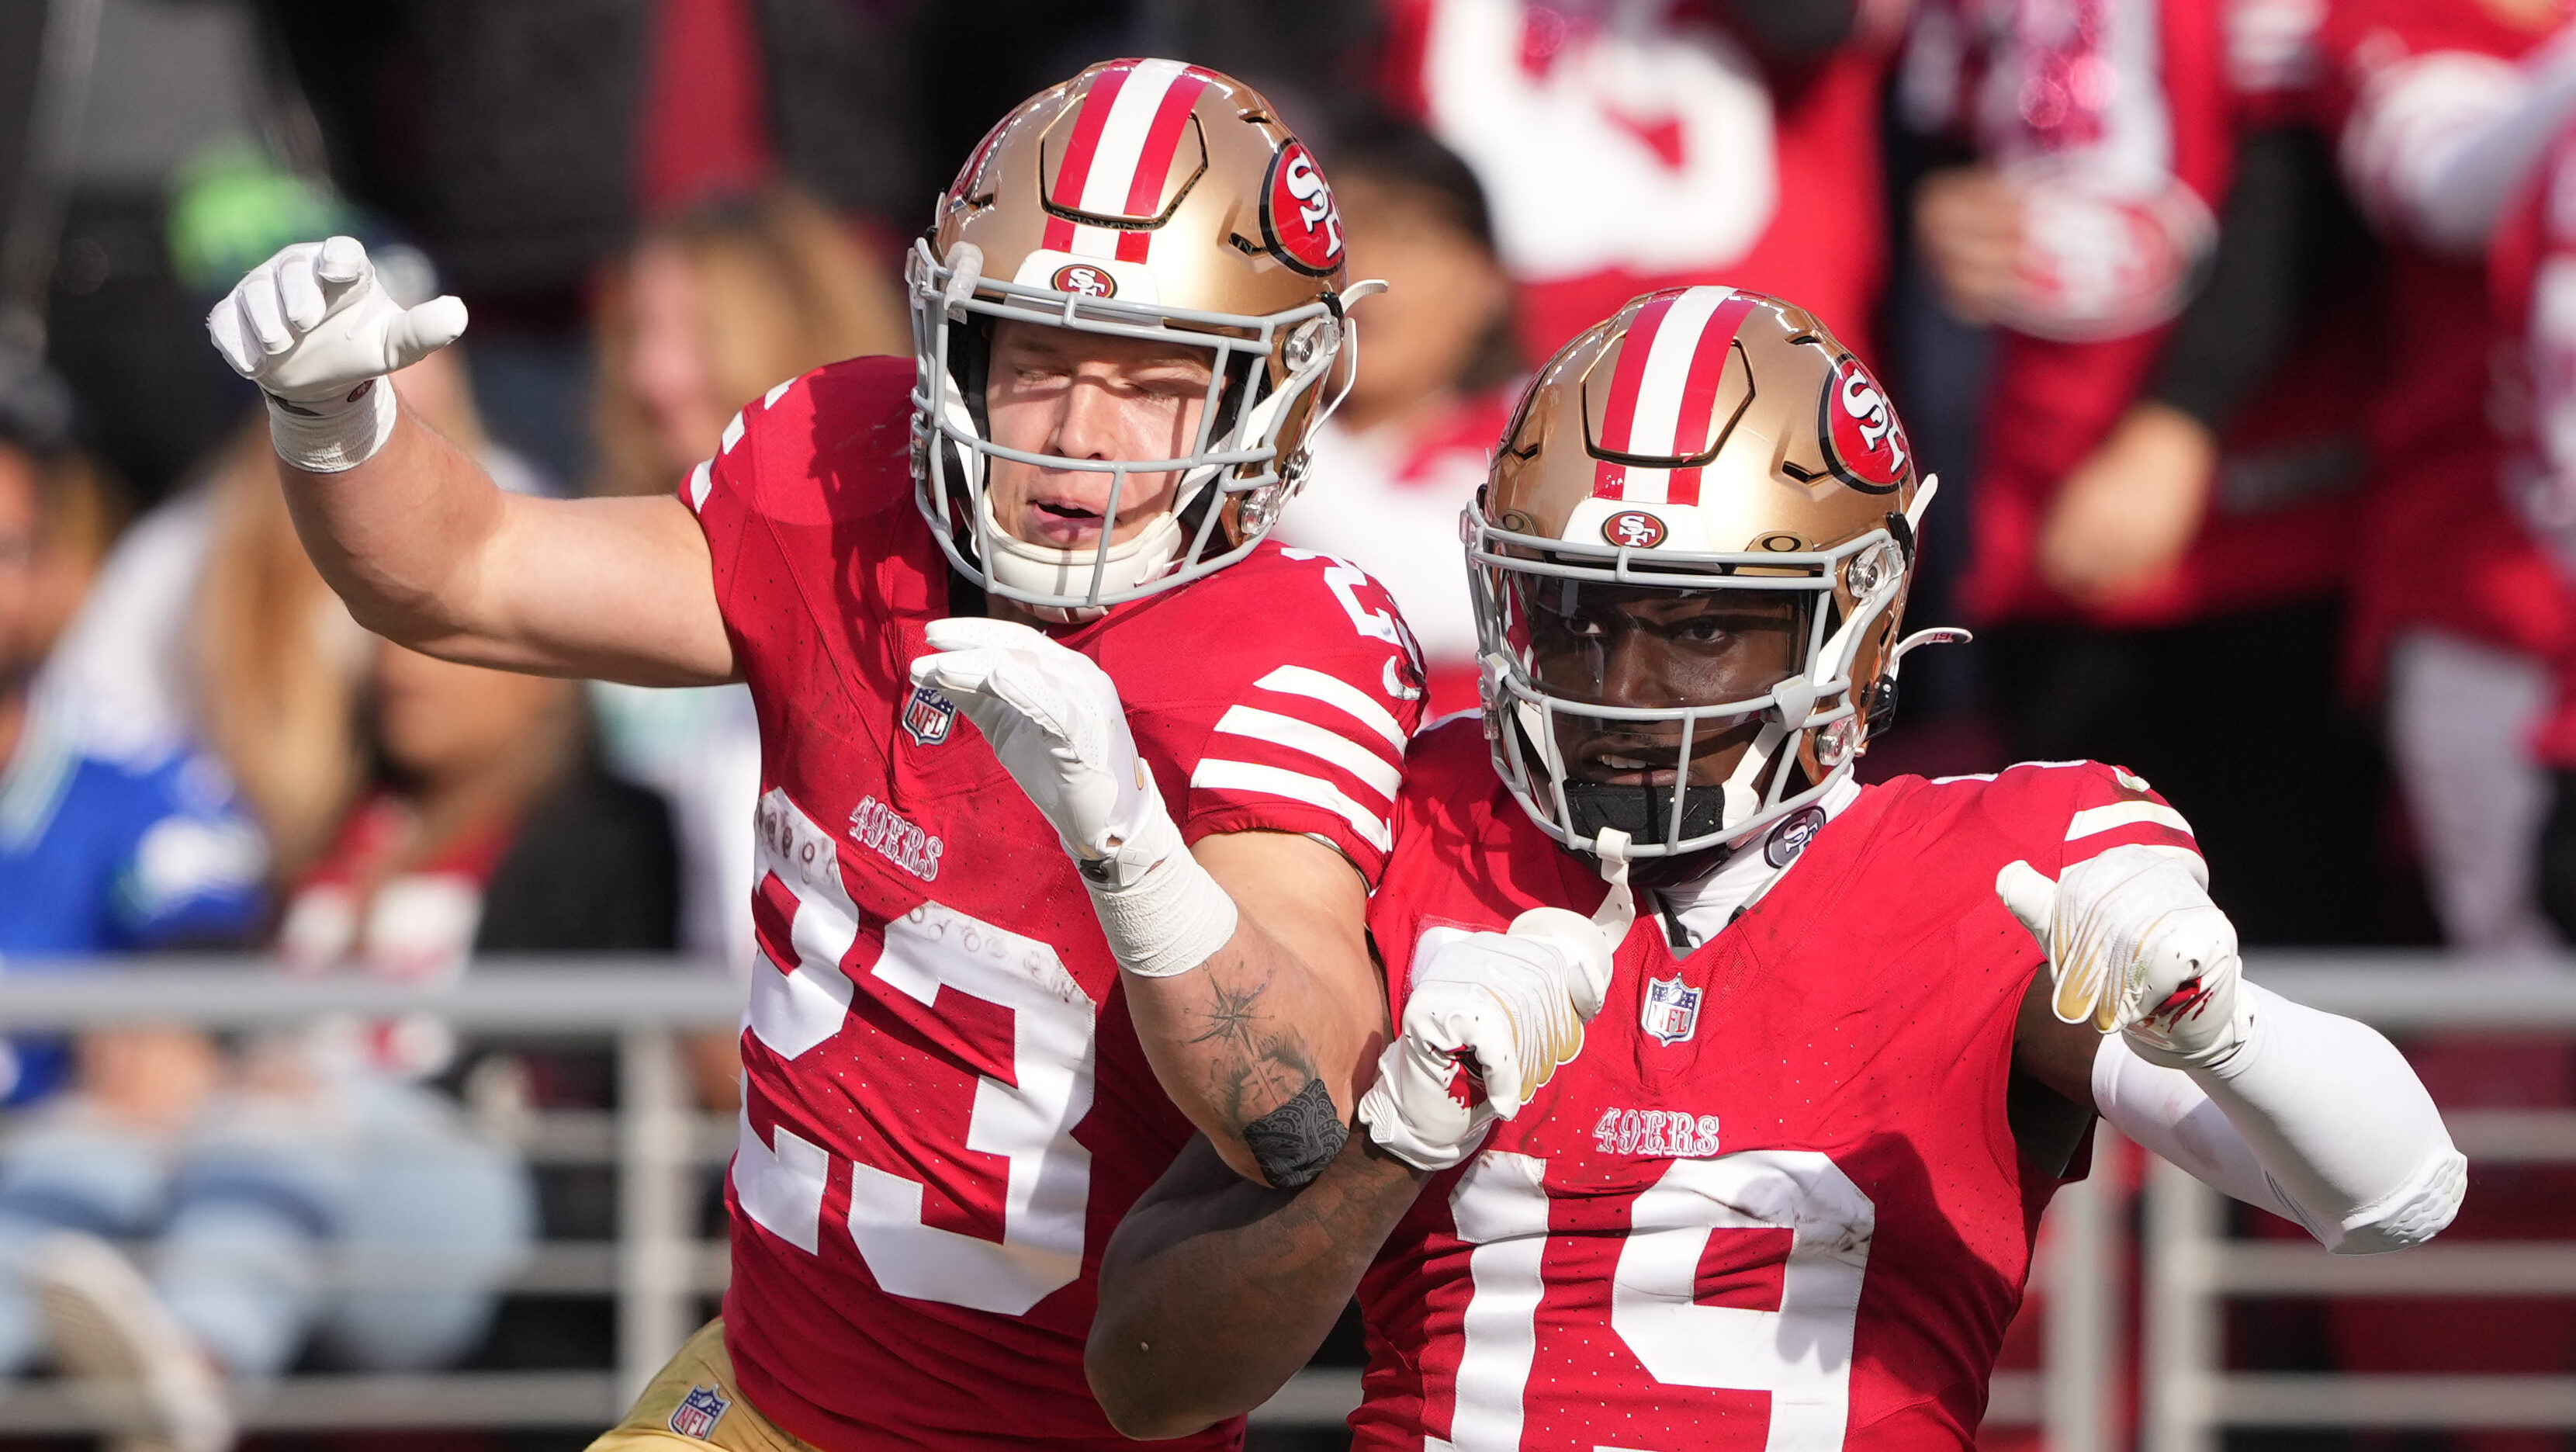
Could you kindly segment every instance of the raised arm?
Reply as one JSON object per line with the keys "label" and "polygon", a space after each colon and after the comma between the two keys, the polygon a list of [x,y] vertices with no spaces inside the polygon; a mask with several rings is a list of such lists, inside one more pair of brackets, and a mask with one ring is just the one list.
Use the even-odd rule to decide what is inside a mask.
{"label": "raised arm", "polygon": [[2466,1167],[2425,1088],[2393,1045],[2366,1025],[2297,1004],[2241,979],[2234,932],[2186,861],[2147,847],[2118,847],[2065,871],[2054,884],[2021,862],[2005,869],[1998,893],[2049,952],[2054,982],[2048,1013],[2025,1012],[2016,1060],[2065,1098],[2095,1110],[2126,1134],[2216,1189],[2299,1222],[2335,1254],[2368,1254],[2420,1244],[2448,1225],[2463,1198]]}
{"label": "raised arm", "polygon": [[928,627],[933,654],[914,662],[914,678],[952,698],[1056,829],[1082,873],[1121,974],[1140,1040],[1165,1091],[1240,1175],[1291,1188],[1313,1178],[1342,1148],[1356,1093],[1386,1040],[1385,996],[1363,933],[1367,887],[1338,849],[1290,831],[1240,831],[1187,845],[1136,750],[1116,686],[1095,663],[1026,626],[988,619],[951,619]]}
{"label": "raised arm", "polygon": [[593,676],[648,685],[701,684],[731,679],[736,667],[718,608],[705,538],[677,498],[557,501],[507,494],[467,454],[400,406],[383,377],[452,342],[465,328],[464,307],[450,296],[404,310],[386,293],[360,243],[344,237],[289,247],[248,275],[209,317],[209,331],[228,364],[264,389],[283,483],[299,534],[321,573],[368,629],[424,652],[481,665],[549,674]]}
{"label": "raised arm", "polygon": [[[1386,1037],[1385,997],[1363,927],[1367,899],[1358,875],[1337,850],[1287,831],[1240,831],[1186,844],[1138,753],[1114,682],[1090,659],[1025,626],[987,619],[949,619],[927,627],[932,653],[913,662],[914,681],[943,691],[988,739],[1001,762],[1055,829],[1085,880],[1106,939],[1118,961],[1139,1038],[1165,1090],[1238,1173],[1281,1188],[1307,1184],[1343,1149],[1358,1092],[1398,1057]],[[1507,1023],[1493,1032],[1514,1045],[1503,1064],[1480,1052],[1490,1090],[1505,1114],[1516,1106],[1523,1065],[1538,1083],[1579,1045],[1581,1021],[1597,1008],[1609,971],[1610,943],[1584,918],[1538,910],[1516,925],[1504,952],[1539,986],[1520,996],[1472,995]],[[1406,1020],[1422,1010],[1423,979],[1417,972]],[[1446,1062],[1430,1100],[1442,1097],[1453,1065]],[[1464,1028],[1440,1030],[1454,1049]]]}

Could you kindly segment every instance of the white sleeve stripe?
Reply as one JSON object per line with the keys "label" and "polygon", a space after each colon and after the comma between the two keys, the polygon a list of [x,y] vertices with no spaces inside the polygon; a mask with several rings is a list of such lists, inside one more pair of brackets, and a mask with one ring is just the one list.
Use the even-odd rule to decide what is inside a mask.
{"label": "white sleeve stripe", "polygon": [[1334,812],[1345,819],[1363,840],[1383,852],[1391,847],[1391,832],[1384,818],[1355,802],[1332,783],[1316,777],[1261,764],[1211,758],[1200,761],[1190,781],[1193,788],[1254,792],[1299,801]]}
{"label": "white sleeve stripe", "polygon": [[1311,722],[1237,704],[1227,711],[1214,728],[1216,732],[1245,737],[1313,757],[1353,776],[1390,800],[1399,792],[1402,771],[1377,751]]}
{"label": "white sleeve stripe", "polygon": [[[2114,844],[2114,846],[2133,847],[2191,862],[2203,862],[2201,856],[2193,849],[2167,843],[2155,844]],[[2075,866],[2101,853],[2071,853],[2062,863],[2061,870]],[[2102,851],[2114,850],[2112,846],[2105,846]]]}
{"label": "white sleeve stripe", "polygon": [[688,498],[693,511],[702,513],[711,489],[711,460],[698,462],[687,482]]}
{"label": "white sleeve stripe", "polygon": [[2065,839],[2069,842],[2127,825],[2150,823],[2170,828],[2187,836],[2192,835],[2188,822],[2171,807],[2148,801],[2125,801],[2078,811],[2070,820]]}
{"label": "white sleeve stripe", "polygon": [[1367,693],[1334,676],[1299,666],[1283,665],[1256,682],[1257,688],[1310,698],[1338,708],[1377,732],[1400,754],[1406,745],[1406,735],[1394,715]]}

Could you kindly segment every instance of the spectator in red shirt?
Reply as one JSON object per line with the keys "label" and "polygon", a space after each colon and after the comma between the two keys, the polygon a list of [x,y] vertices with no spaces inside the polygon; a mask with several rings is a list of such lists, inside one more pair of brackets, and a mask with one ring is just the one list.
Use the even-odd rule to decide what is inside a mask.
{"label": "spectator in red shirt", "polygon": [[[2138,769],[2192,814],[2218,890],[2249,942],[2373,941],[2381,932],[2371,854],[2379,770],[2364,724],[2337,710],[2335,592],[2344,567],[2344,521],[2361,481],[2352,405],[2368,336],[2321,282],[2359,264],[2356,229],[2340,227],[2330,164],[2312,139],[2249,124],[2248,97],[2231,69],[2217,0],[2093,0],[2058,8],[1964,0],[1926,13],[1959,65],[1949,108],[1973,137],[1978,163],[1927,180],[1915,214],[1926,260],[1955,312],[1999,327],[1971,512],[1973,559],[1961,596],[1972,623],[1985,629],[2007,759],[2098,757]],[[2288,754],[2246,753],[2239,721],[2298,720],[2300,746]]]}
{"label": "spectator in red shirt", "polygon": [[1389,82],[1397,103],[1469,162],[1489,193],[1502,257],[1522,290],[1519,319],[1525,356],[1542,358],[1637,294],[1663,287],[1719,282],[1795,299],[1846,340],[1865,339],[1886,266],[1878,132],[1881,83],[1906,7],[1866,0],[1399,0],[1389,6]]}

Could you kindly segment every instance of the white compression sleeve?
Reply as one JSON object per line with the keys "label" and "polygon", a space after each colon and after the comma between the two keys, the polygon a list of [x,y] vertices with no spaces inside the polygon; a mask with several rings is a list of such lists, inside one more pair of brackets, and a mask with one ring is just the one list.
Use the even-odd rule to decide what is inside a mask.
{"label": "white compression sleeve", "polygon": [[2296,1004],[2250,982],[2238,990],[2253,996],[2255,1026],[2247,1042],[2219,1068],[2186,1072],[2145,1065],[2116,1037],[2103,1043],[2092,1074],[2098,1108],[2113,1125],[2225,1193],[2295,1219],[2337,1254],[2363,1254],[2402,1248],[2429,1239],[2452,1220],[2464,1191],[2466,1161],[2455,1149],[2429,1095],[2393,1045],[2365,1025]]}
{"label": "white compression sleeve", "polygon": [[2301,1214],[2278,1193],[2241,1133],[2188,1072],[2149,1063],[2133,1053],[2124,1034],[2110,1034],[2103,1037],[2092,1069],[2092,1090],[2100,1117],[2130,1139],[2230,1197],[2299,1222]]}

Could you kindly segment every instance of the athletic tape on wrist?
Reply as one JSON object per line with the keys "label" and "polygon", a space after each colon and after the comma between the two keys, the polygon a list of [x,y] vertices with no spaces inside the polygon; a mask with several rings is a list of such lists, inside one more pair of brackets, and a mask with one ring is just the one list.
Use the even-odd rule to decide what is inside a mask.
{"label": "athletic tape on wrist", "polygon": [[358,386],[348,398],[317,403],[297,403],[266,394],[273,446],[283,462],[311,473],[340,473],[361,464],[380,450],[392,434],[400,411],[392,387],[381,376]]}
{"label": "athletic tape on wrist", "polygon": [[1147,977],[1170,977],[1190,971],[1213,957],[1235,933],[1239,915],[1233,900],[1184,847],[1176,848],[1140,879],[1122,889],[1087,881],[1105,935],[1123,969]]}

